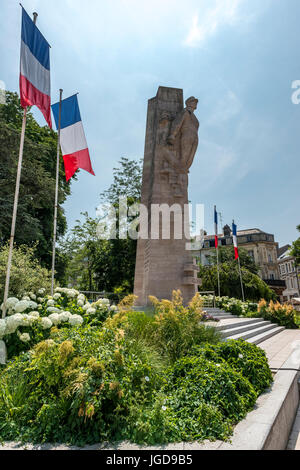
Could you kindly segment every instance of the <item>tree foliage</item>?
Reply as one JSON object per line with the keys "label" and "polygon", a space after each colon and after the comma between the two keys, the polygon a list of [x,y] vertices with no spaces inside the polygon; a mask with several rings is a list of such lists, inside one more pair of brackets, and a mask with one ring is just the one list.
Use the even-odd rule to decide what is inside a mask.
{"label": "tree foliage", "polygon": [[[11,271],[9,296],[18,297],[22,297],[24,294],[44,288],[49,292],[51,285],[51,273],[45,268],[41,267],[36,258],[35,247],[29,247],[25,245],[21,245],[14,248]],[[0,249],[0,295],[1,303],[4,296],[4,292],[6,275],[6,267],[8,256],[8,243]]]}
{"label": "tree foliage", "polygon": [[[245,296],[249,300],[257,301],[263,298],[267,300],[275,299],[276,296],[273,290],[269,288],[265,282],[257,275],[258,269],[254,262],[245,249],[239,249],[240,260]],[[231,246],[230,248],[223,248],[219,249],[220,259],[219,269],[220,277],[221,295],[231,297],[242,298],[240,278],[238,264],[234,257],[234,251]],[[218,277],[216,261],[216,256],[211,255],[211,266],[200,266],[200,272],[199,276],[202,280],[202,285],[201,289],[204,291],[218,291]]]}
{"label": "tree foliage", "polygon": [[[75,225],[60,245],[60,252],[64,259],[68,261],[66,282],[82,290],[130,293],[133,289],[136,254],[136,241],[130,238],[120,239],[117,235],[116,239],[100,240],[97,236],[97,227],[102,217],[91,218],[87,212],[82,214],[83,220],[77,220]],[[100,195],[102,203],[109,203],[116,209],[117,223],[117,230],[119,225],[118,219],[119,215],[118,211],[119,197],[127,197],[128,206],[140,202],[141,184],[141,162],[122,158],[118,167],[114,169],[113,182],[109,188]]]}
{"label": "tree foliage", "polygon": [[[31,245],[38,242],[35,253],[43,265],[50,268],[51,264],[52,241],[56,170],[57,134],[47,126],[40,127],[29,110],[28,112],[24,147],[23,162],[20,186],[19,202],[16,225],[15,241],[17,245]],[[9,239],[13,208],[17,168],[19,152],[20,135],[24,110],[20,107],[18,93],[6,92],[6,103],[0,105],[0,245],[5,244]],[[65,182],[63,162],[61,158],[59,186],[59,200],[57,234],[59,238],[64,234],[67,226],[64,211],[61,206],[70,192],[70,185]]]}
{"label": "tree foliage", "polygon": [[[293,242],[291,252],[291,256],[295,257],[295,261],[297,266],[300,266],[300,237],[295,241]],[[300,224],[297,228],[297,229],[300,233]]]}

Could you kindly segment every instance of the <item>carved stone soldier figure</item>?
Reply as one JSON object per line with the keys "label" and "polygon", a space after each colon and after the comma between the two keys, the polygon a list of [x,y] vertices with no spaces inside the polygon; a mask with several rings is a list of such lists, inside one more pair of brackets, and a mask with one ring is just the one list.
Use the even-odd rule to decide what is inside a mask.
{"label": "carved stone soldier figure", "polygon": [[186,108],[181,112],[176,115],[172,125],[170,135],[167,142],[172,146],[176,146],[176,139],[178,136],[179,155],[178,168],[187,172],[188,172],[193,162],[198,146],[199,139],[198,138],[199,122],[197,118],[194,114],[194,112],[197,108],[198,101],[194,96],[186,100]]}

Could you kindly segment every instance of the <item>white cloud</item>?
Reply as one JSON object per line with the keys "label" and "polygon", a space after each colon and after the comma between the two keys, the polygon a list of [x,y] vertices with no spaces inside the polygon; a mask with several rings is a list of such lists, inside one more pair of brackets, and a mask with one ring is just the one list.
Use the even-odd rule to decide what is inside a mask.
{"label": "white cloud", "polygon": [[245,0],[215,0],[214,7],[202,12],[201,14],[197,13],[193,16],[192,24],[185,40],[184,44],[190,47],[195,47],[200,45],[209,37],[215,34],[219,28],[227,24],[232,24],[236,22],[239,16],[238,11],[241,4]]}
{"label": "white cloud", "polygon": [[234,92],[229,90],[221,96],[212,112],[211,116],[207,120],[206,124],[209,125],[214,125],[214,126],[222,124],[223,125],[225,121],[227,121],[231,119],[235,116],[240,113],[242,106],[240,101]]}

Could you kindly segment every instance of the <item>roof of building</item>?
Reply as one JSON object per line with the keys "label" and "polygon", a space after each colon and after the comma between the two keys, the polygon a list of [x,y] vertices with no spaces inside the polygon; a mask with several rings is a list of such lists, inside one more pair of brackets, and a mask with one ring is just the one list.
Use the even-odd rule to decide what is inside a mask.
{"label": "roof of building", "polygon": [[[240,230],[237,231],[237,236],[242,236],[256,234],[260,233],[264,234],[268,234],[267,233],[259,229],[255,228],[252,229]],[[215,235],[205,235],[204,238],[205,240],[214,239]],[[218,237],[224,237],[224,233],[220,234],[218,234]],[[270,235],[269,233],[268,235]]]}
{"label": "roof of building", "polygon": [[278,249],[280,250],[279,251],[281,250],[281,255],[278,257],[278,261],[280,261],[284,260],[288,258],[293,258],[290,253],[290,250],[291,246],[289,245],[287,245],[284,247],[281,248],[286,248],[285,251],[282,251],[282,249]]}
{"label": "roof of building", "polygon": [[284,246],[279,248],[278,251],[278,258],[279,258],[291,248],[291,245],[287,244],[288,245],[284,245]]}

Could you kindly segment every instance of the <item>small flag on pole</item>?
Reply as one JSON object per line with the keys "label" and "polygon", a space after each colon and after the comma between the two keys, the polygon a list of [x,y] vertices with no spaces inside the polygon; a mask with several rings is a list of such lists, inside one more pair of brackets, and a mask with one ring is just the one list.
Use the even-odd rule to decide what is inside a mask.
{"label": "small flag on pole", "polygon": [[20,76],[20,94],[21,106],[24,108],[35,105],[38,107],[44,116],[46,121],[50,128],[52,127],[51,116],[50,83],[50,46],[39,30],[26,12],[22,6],[22,22],[21,45]]}
{"label": "small flag on pole", "polygon": [[214,210],[214,217],[215,233],[215,247],[217,250],[218,246],[218,215],[217,210],[215,205]]}
{"label": "small flag on pole", "polygon": [[[88,148],[80,113],[78,102],[77,95],[74,95],[62,101],[61,106],[61,126],[60,143],[64,161],[66,178],[68,182],[79,168],[95,175],[92,167]],[[59,103],[52,105],[52,109],[57,129],[59,129]]]}
{"label": "small flag on pole", "polygon": [[233,222],[232,226],[233,242],[234,246],[235,258],[236,260],[239,259],[238,245],[237,238],[237,227],[235,223]]}

